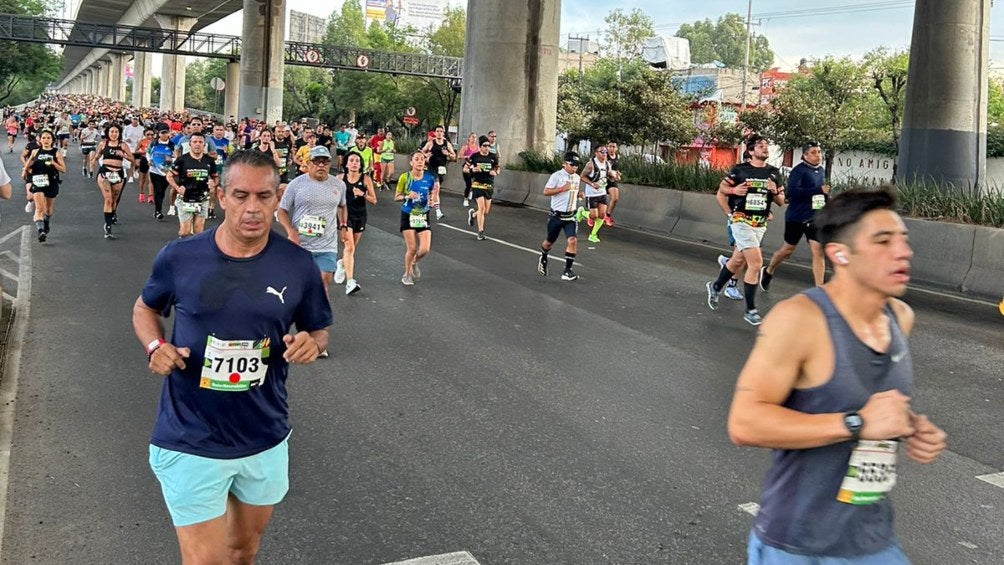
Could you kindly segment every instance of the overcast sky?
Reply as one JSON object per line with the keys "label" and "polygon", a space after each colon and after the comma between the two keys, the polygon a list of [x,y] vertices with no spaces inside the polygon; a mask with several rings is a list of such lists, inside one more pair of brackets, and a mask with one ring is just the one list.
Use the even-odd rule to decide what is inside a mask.
{"label": "overcast sky", "polygon": [[[877,46],[904,49],[908,48],[912,29],[913,2],[909,0],[819,0],[809,3],[793,2],[789,0],[752,0],[753,20],[758,23],[755,32],[766,36],[775,54],[775,65],[787,70],[796,67],[801,57],[814,58],[830,55],[859,57]],[[674,35],[680,24],[708,18],[714,20],[728,12],[740,13],[745,17],[748,2],[744,0],[618,0],[562,0],[561,29],[561,45],[565,43],[569,34],[598,36],[604,26],[603,18],[614,8],[621,8],[628,13],[637,7],[653,19],[658,34]],[[326,17],[342,6],[342,0],[287,0],[287,8]],[[219,33],[240,34],[241,17],[238,13],[207,29]],[[1004,72],[1004,41],[991,41],[991,67]],[[997,2],[991,11],[991,23],[1000,26],[997,36],[1004,37],[1004,2]],[[467,0],[449,0],[452,5],[467,5]]]}

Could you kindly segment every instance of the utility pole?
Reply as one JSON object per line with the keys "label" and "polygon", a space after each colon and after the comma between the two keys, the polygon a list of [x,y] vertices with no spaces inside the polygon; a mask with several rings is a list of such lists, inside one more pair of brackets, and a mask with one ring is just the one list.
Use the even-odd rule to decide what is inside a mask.
{"label": "utility pole", "polygon": [[752,0],[748,0],[748,8],[746,22],[746,41],[742,84],[741,105],[740,112],[745,111],[747,99],[748,81],[748,72],[750,59],[751,41],[751,26]]}
{"label": "utility pole", "polygon": [[573,40],[578,41],[578,49],[579,61],[578,70],[580,77],[583,73],[583,41],[585,41],[587,48],[590,40],[589,36],[583,37],[578,36],[574,37],[569,35],[569,44]]}

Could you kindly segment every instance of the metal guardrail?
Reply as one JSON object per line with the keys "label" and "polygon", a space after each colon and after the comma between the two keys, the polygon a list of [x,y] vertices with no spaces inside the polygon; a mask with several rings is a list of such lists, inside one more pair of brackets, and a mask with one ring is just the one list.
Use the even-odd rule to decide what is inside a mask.
{"label": "metal guardrail", "polygon": [[[9,40],[107,49],[125,52],[136,51],[228,59],[235,61],[240,60],[241,38],[237,36],[199,32],[184,32],[166,29],[83,22],[72,20],[5,14],[0,14],[0,40]],[[450,79],[458,81],[462,78],[463,58],[410,53],[389,52],[310,43],[285,42],[285,63],[292,65]]]}

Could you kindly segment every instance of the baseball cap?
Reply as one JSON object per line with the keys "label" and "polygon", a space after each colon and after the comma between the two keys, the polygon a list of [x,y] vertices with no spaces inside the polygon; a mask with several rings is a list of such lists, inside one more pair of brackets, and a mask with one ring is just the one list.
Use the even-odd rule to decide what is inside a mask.
{"label": "baseball cap", "polygon": [[569,152],[564,155],[563,161],[577,166],[581,164],[581,160],[578,154],[574,152]]}
{"label": "baseball cap", "polygon": [[331,155],[329,151],[326,147],[322,146],[316,146],[310,150],[309,155],[309,159],[312,160],[320,158],[325,158],[330,159]]}
{"label": "baseball cap", "polygon": [[813,148],[819,148],[820,144],[816,141],[810,140],[804,143],[802,147],[802,152],[803,154],[807,152]]}

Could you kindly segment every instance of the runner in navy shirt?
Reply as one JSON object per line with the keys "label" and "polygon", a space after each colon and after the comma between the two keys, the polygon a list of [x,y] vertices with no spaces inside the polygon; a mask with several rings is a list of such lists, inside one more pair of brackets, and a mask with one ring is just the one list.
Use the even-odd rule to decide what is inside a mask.
{"label": "runner in navy shirt", "polygon": [[[229,550],[254,558],[261,534],[276,505],[288,490],[288,436],[290,432],[286,386],[289,363],[312,363],[327,345],[331,311],[312,255],[271,231],[271,223],[278,204],[278,173],[271,159],[256,152],[237,152],[227,163],[217,195],[227,217],[219,227],[189,239],[171,242],[155,258],[152,273],[132,311],[137,338],[147,347],[150,371],[165,377],[150,449],[150,463],[160,483],[176,529],[184,562],[224,562]],[[164,341],[160,317],[173,311],[174,325],[170,342]]]}

